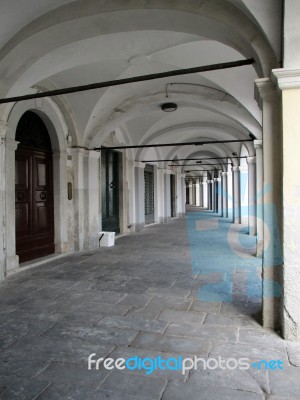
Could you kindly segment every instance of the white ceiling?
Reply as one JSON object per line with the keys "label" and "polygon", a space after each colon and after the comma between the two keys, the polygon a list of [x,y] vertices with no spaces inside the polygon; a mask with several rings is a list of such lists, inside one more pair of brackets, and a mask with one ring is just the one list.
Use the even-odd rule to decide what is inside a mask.
{"label": "white ceiling", "polygon": [[[254,99],[254,80],[264,75],[279,62],[281,53],[280,32],[277,25],[281,19],[281,1],[267,0],[223,0],[221,6],[218,0],[191,0],[187,2],[160,0],[131,0],[125,3],[120,0],[81,0],[77,1],[59,0],[0,0],[0,97],[30,93],[34,89],[47,89],[60,88],[159,72],[238,60],[255,57],[257,67],[249,66],[113,87],[105,89],[63,96],[59,99],[72,113],[77,131],[73,133],[75,143],[91,147],[101,145],[113,131],[117,131],[119,140],[130,144],[178,142],[204,138],[222,139],[248,138],[249,131],[261,137],[261,113]],[[240,151],[240,143],[218,148],[214,145],[196,151],[230,155],[234,151]],[[187,156],[196,150],[192,147],[159,149],[162,157],[169,155]],[[168,100],[179,104],[175,113],[163,113],[159,105]],[[158,153],[148,149],[148,156]],[[147,151],[136,153],[147,157]],[[251,145],[247,145],[249,153],[253,152]],[[165,91],[168,83],[168,99]]]}

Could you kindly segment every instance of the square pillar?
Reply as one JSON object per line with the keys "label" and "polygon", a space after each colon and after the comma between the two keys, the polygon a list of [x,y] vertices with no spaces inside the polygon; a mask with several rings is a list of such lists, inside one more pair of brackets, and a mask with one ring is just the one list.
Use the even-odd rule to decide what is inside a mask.
{"label": "square pillar", "polygon": [[241,223],[241,204],[240,183],[240,166],[236,166],[232,168],[233,174],[233,222],[239,224]]}
{"label": "square pillar", "polygon": [[135,231],[140,232],[145,226],[145,204],[144,173],[145,163],[139,162],[135,162],[134,167],[134,181],[135,203],[135,222],[134,220],[135,227]]}
{"label": "square pillar", "polygon": [[248,168],[248,207],[249,229],[249,234],[252,236],[256,235],[257,230],[256,226],[257,222],[256,201],[257,196],[256,191],[256,157],[249,157],[247,158]]}
{"label": "square pillar", "polygon": [[300,177],[298,169],[299,160],[300,138],[299,134],[300,126],[300,115],[299,111],[300,97],[300,69],[293,70],[283,69],[273,70],[273,77],[282,93],[282,148],[283,178],[282,184],[283,206],[283,277],[282,312],[282,327],[284,339],[300,341],[300,257],[299,241],[300,235]]}
{"label": "square pillar", "polygon": [[262,194],[263,198],[263,272],[263,326],[274,329],[280,329],[281,325],[281,314],[282,276],[282,138],[280,97],[276,90],[275,86],[269,78],[255,80],[256,86],[256,98],[263,112],[263,122],[262,126],[263,138],[263,181],[264,185]]}

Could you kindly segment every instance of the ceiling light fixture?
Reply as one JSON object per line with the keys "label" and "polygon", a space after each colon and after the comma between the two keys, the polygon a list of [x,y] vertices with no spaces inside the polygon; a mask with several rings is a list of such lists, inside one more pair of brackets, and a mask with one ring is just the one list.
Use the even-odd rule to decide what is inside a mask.
{"label": "ceiling light fixture", "polygon": [[176,103],[168,102],[161,105],[161,110],[165,112],[173,112],[177,110],[177,105]]}

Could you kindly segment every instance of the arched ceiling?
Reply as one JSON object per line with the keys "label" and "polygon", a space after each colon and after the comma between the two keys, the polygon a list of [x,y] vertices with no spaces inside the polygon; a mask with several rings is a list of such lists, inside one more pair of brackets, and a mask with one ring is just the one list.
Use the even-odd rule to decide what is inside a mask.
{"label": "arched ceiling", "polygon": [[[92,148],[101,145],[112,132],[126,132],[119,141],[129,144],[176,143],[209,138],[213,140],[248,139],[250,133],[261,138],[261,113],[254,99],[254,81],[257,77],[268,76],[270,70],[280,64],[281,46],[278,24],[281,19],[281,1],[265,0],[259,3],[255,0],[134,0],[78,0],[1,0],[0,8],[0,96],[4,97],[85,84],[198,66],[254,58],[256,64],[232,69],[162,79],[61,96],[54,100],[64,110],[69,110],[72,124],[76,131],[74,139],[75,144]],[[138,150],[130,153],[136,159],[146,159],[151,156],[183,158],[195,153],[195,146],[174,146],[155,150]],[[207,145],[197,152],[197,157],[206,154],[231,156],[233,152],[239,152],[241,144],[234,143],[223,145]],[[167,101],[177,102],[178,108],[174,113],[162,113],[160,106]],[[253,145],[246,143],[249,154],[253,153]],[[1,109],[4,116],[5,105]]]}

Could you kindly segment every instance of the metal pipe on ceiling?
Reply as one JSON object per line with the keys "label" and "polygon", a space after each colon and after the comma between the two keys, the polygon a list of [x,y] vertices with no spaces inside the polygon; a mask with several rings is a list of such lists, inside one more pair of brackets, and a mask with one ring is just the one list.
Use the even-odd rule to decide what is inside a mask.
{"label": "metal pipe on ceiling", "polygon": [[145,163],[150,162],[165,162],[170,161],[174,163],[175,163],[178,161],[193,161],[212,160],[216,160],[220,159],[221,160],[230,158],[231,159],[240,159],[247,158],[247,156],[226,156],[224,157],[211,157],[199,159],[200,158],[180,158],[175,160],[173,159],[152,160],[142,160],[141,162]]}
{"label": "metal pipe on ceiling", "polygon": [[162,147],[175,146],[183,146],[192,145],[199,146],[207,144],[217,144],[230,143],[251,142],[254,140],[252,139],[239,139],[235,140],[225,140],[213,141],[193,142],[171,143],[154,144],[140,145],[117,146],[110,147],[104,146],[96,148],[94,148],[94,150],[99,151],[104,150],[102,151],[111,150],[125,149],[142,148]]}
{"label": "metal pipe on ceiling", "polygon": [[80,92],[127,84],[152,80],[176,76],[219,70],[232,68],[254,64],[255,61],[252,57],[251,59],[239,60],[237,61],[221,63],[191,68],[174,70],[158,73],[137,76],[128,78],[113,80],[85,85],[75,86],[66,88],[31,94],[0,99],[0,104],[4,104],[14,102],[55,96]]}

